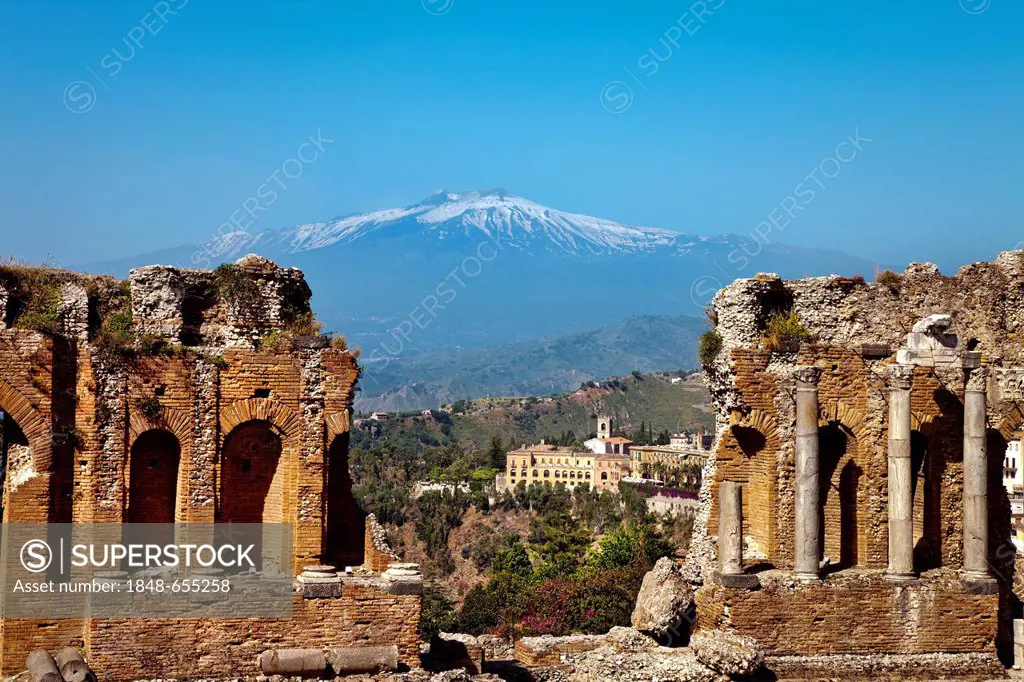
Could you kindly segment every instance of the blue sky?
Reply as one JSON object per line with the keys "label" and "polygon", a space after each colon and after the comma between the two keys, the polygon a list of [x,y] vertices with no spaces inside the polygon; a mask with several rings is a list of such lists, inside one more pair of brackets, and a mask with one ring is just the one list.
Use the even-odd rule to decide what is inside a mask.
{"label": "blue sky", "polygon": [[774,241],[835,248],[882,261],[933,260],[948,271],[970,260],[987,259],[1022,240],[1022,109],[1024,81],[1024,4],[1013,0],[916,0],[639,2],[499,0],[261,1],[197,0],[76,2],[0,1],[0,79],[6,96],[0,108],[0,254],[72,264],[204,240],[312,134],[334,139],[265,213],[253,229],[284,227],[344,214],[408,204],[436,190],[497,187],[564,210],[699,234],[748,233],[818,167],[855,131],[870,141],[821,188],[816,197]]}

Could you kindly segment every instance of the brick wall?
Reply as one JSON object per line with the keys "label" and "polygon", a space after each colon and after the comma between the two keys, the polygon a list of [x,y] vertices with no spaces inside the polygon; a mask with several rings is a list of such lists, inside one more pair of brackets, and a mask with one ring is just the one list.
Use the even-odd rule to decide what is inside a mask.
{"label": "brick wall", "polygon": [[398,645],[400,660],[411,666],[418,665],[420,602],[419,595],[392,595],[378,585],[345,583],[341,598],[307,600],[295,595],[293,617],[288,619],[149,620],[93,620],[88,622],[86,640],[90,664],[99,678],[116,681],[170,677],[254,677],[260,674],[254,660],[263,650],[295,647],[330,648]]}
{"label": "brick wall", "polygon": [[730,589],[707,584],[697,592],[697,622],[700,629],[733,628],[739,633],[754,636],[772,655],[964,652],[994,652],[998,625],[997,613],[998,595],[971,595],[966,593],[953,571],[936,571],[914,584],[899,587],[888,581],[877,571],[844,571],[818,585],[801,585],[783,577],[765,580],[762,589],[754,591]]}
{"label": "brick wall", "polygon": [[[220,304],[209,309],[203,334],[231,344],[210,356],[182,349],[170,354],[140,355],[120,364],[100,363],[88,339],[98,323],[91,318],[65,340],[0,325],[0,409],[15,419],[28,444],[4,490],[3,522],[105,522],[171,520],[206,524],[218,520],[285,522],[294,525],[292,570],[329,558],[345,565],[364,564],[380,572],[398,558],[373,534],[352,496],[346,469],[351,406],[359,369],[353,354],[314,343],[289,352],[261,353],[247,346],[246,335],[261,333],[281,322],[241,323]],[[228,676],[253,670],[249,648],[289,646],[345,646],[398,643],[404,660],[412,661],[418,651],[419,596],[389,594],[384,586],[350,583],[339,600],[296,600],[296,618],[276,621],[84,621],[0,620],[0,673],[21,672],[29,650],[84,643],[102,677]],[[161,274],[153,270],[132,280],[146,291],[132,293],[136,324],[176,341],[182,314],[172,305],[175,291],[161,289]],[[281,296],[309,300],[301,273],[258,263],[263,275],[284,283]],[[167,286],[200,274],[166,272]],[[85,289],[74,302],[84,311]],[[113,279],[96,290],[118,289]]]}

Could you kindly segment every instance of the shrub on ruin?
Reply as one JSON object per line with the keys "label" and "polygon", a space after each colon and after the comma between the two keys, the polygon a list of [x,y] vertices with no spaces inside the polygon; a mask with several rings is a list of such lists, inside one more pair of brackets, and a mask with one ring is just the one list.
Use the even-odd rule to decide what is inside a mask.
{"label": "shrub on ruin", "polygon": [[137,336],[130,309],[122,308],[103,320],[100,330],[92,341],[102,360],[112,362],[125,359],[134,353]]}
{"label": "shrub on ruin", "polygon": [[158,398],[153,397],[137,399],[134,402],[135,408],[148,419],[154,420],[161,414],[163,407]]}
{"label": "shrub on ruin", "polygon": [[876,276],[876,283],[885,287],[894,293],[898,292],[900,286],[902,282],[902,276],[891,270],[888,269],[877,272]]}
{"label": "shrub on ruin", "polygon": [[781,311],[774,312],[769,316],[761,336],[762,346],[771,352],[795,351],[800,343],[813,340],[813,336],[800,320],[795,311],[790,310],[785,312]]}
{"label": "shrub on ruin", "polygon": [[723,346],[723,342],[720,334],[715,330],[708,330],[702,334],[699,340],[699,359],[703,366],[709,366],[716,360]]}
{"label": "shrub on ruin", "polygon": [[257,341],[256,346],[259,351],[270,353],[284,353],[291,350],[291,336],[282,330],[272,330]]}
{"label": "shrub on ruin", "polygon": [[59,308],[61,301],[61,273],[53,268],[45,267],[33,267],[12,263],[0,266],[0,283],[8,290],[10,298],[9,302],[11,323],[15,328],[28,329],[52,336],[60,336],[62,329]]}
{"label": "shrub on ruin", "polygon": [[330,344],[331,348],[338,350],[344,351],[348,351],[348,346],[347,339],[344,335],[338,334],[334,334],[331,338]]}
{"label": "shrub on ruin", "polygon": [[307,312],[297,316],[286,325],[285,331],[293,336],[320,336],[323,331],[323,324],[316,319],[312,312]]}
{"label": "shrub on ruin", "polygon": [[262,304],[262,297],[259,286],[251,274],[242,267],[235,264],[222,264],[215,269],[213,273],[216,290],[219,298],[236,310],[250,310]]}

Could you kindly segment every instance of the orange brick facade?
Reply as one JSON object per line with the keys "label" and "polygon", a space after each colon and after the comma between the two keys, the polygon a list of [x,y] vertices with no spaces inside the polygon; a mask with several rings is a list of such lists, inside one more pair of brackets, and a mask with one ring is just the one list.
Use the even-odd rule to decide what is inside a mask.
{"label": "orange brick facade", "polygon": [[[188,292],[202,290],[209,299],[211,272],[148,268],[132,272],[130,297],[135,329],[170,345],[158,353],[135,352],[116,362],[98,353],[94,340],[102,323],[95,318],[95,293],[119,286],[108,279],[60,275],[63,334],[51,335],[18,328],[1,280],[0,291],[0,408],[11,436],[3,504],[3,522],[260,522],[293,524],[294,572],[309,564],[362,565],[379,573],[397,558],[373,539],[365,517],[352,497],[347,463],[350,410],[359,370],[354,355],[319,338],[297,339],[288,348],[262,349],[258,339],[279,327],[287,307],[308,311],[309,292],[300,273],[257,259],[243,263],[241,271],[260,288],[253,313],[222,302],[196,304]],[[419,595],[390,595],[386,581],[345,579],[341,598],[295,599],[295,617],[287,620],[203,621],[0,621],[0,672],[6,675],[22,671],[26,654],[33,649],[83,643],[100,678],[226,676],[250,672],[259,647],[307,646],[328,647],[399,643],[403,660],[413,661],[418,653]]]}
{"label": "orange brick facade", "polygon": [[[944,277],[929,265],[914,265],[887,286],[834,277],[785,282],[771,275],[738,281],[718,294],[712,307],[723,349],[707,369],[718,420],[718,434],[702,497],[707,540],[695,539],[694,559],[703,583],[697,593],[697,628],[731,628],[760,640],[770,655],[977,653],[1005,656],[1009,652],[1011,621],[1021,611],[1013,547],[1008,542],[1009,504],[999,476],[1007,440],[1024,422],[1016,375],[1024,367],[1020,291],[1024,290],[1024,252],[1011,252],[990,263],[970,265],[954,277]],[[889,557],[890,369],[910,342],[912,326],[937,313],[949,314],[959,342],[953,363],[928,361],[912,366],[910,397],[910,445],[914,579],[903,584],[885,578]],[[987,405],[984,430],[987,454],[988,565],[997,587],[982,594],[961,580],[965,560],[964,477],[966,359],[969,350],[978,359]],[[818,471],[821,556],[827,559],[818,583],[802,584],[793,577],[796,548],[796,369],[805,366],[821,374],[817,381]],[[760,577],[760,590],[727,587],[714,580],[719,486],[725,480],[742,485],[744,567]],[[780,311],[798,318],[808,334],[801,342],[769,350],[761,338],[770,316]]]}

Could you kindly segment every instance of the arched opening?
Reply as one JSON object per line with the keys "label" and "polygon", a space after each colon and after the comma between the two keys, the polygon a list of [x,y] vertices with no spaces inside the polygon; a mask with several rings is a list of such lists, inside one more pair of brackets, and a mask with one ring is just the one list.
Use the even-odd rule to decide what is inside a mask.
{"label": "arched opening", "polygon": [[6,514],[11,490],[18,485],[20,476],[24,472],[30,475],[34,468],[32,460],[32,451],[24,432],[9,413],[0,409],[0,494],[0,519],[6,521]]}
{"label": "arched opening", "polygon": [[133,443],[130,453],[128,495],[125,517],[126,523],[150,523],[171,524],[175,522],[175,515],[180,457],[180,445],[178,439],[169,431],[153,429],[142,433]]}
{"label": "arched opening", "polygon": [[326,517],[326,545],[324,553],[327,561],[341,568],[364,564],[365,514],[359,506],[352,493],[353,484],[348,465],[349,443],[349,433],[344,433],[334,438],[328,450]]}
{"label": "arched opening", "polygon": [[832,422],[819,429],[820,467],[820,519],[823,532],[821,537],[823,556],[827,557],[834,566],[845,568],[859,565],[865,555],[864,519],[862,515],[864,490],[862,483],[863,470],[856,461],[857,443],[852,431],[840,422]]}
{"label": "arched opening", "polygon": [[[777,514],[782,513],[777,502],[777,484],[778,468],[775,448],[769,448],[766,434],[759,428],[736,424],[727,431],[718,454],[719,464],[716,483],[726,480],[740,482],[743,486],[742,502],[744,534],[749,543],[749,556],[773,565],[779,562],[780,549],[776,532]],[[711,521],[717,533],[717,500]],[[666,465],[659,462],[658,468],[664,470]]]}
{"label": "arched opening", "polygon": [[218,521],[224,523],[284,523],[284,491],[283,472],[279,466],[282,452],[282,441],[269,422],[254,419],[235,427],[224,440],[221,461],[221,474],[222,478]]}
{"label": "arched opening", "polygon": [[854,460],[849,460],[843,467],[839,480],[840,522],[840,564],[844,566],[854,566],[859,564],[859,537],[858,496],[860,479],[863,472]]}
{"label": "arched opening", "polygon": [[923,432],[915,430],[911,432],[911,451],[914,541],[914,565],[916,570],[925,571],[941,567],[943,558],[942,543],[942,517],[943,509],[942,483],[945,471],[945,460],[937,448],[929,446],[929,439]]}

